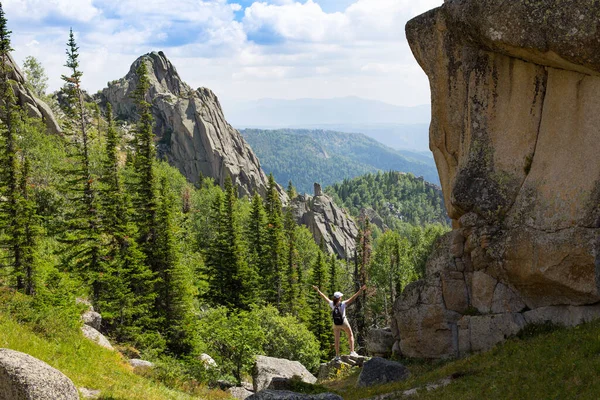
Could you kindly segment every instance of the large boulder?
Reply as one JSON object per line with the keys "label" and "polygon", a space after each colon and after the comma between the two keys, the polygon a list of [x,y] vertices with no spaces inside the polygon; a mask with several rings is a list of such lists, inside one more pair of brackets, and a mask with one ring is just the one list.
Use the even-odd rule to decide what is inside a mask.
{"label": "large boulder", "polygon": [[155,367],[154,363],[145,360],[139,359],[128,359],[128,364],[133,368],[135,372],[140,373],[147,371]]}
{"label": "large boulder", "polygon": [[[600,120],[600,4],[583,0],[555,1],[446,0],[443,5],[408,22],[406,32],[413,54],[428,76],[432,93],[432,117],[429,142],[439,171],[446,206],[455,230],[440,241],[437,252],[428,263],[426,280],[408,286],[394,306],[401,352],[408,356],[442,357],[475,350],[484,350],[509,337],[527,324],[547,318],[567,323],[600,317],[600,311],[588,307],[600,301],[600,143],[597,130]],[[584,308],[576,313],[585,317],[570,319],[561,311],[552,307]]]}
{"label": "large boulder", "polygon": [[105,336],[97,330],[92,327],[84,324],[81,328],[83,335],[88,339],[109,350],[114,351],[114,348]]}
{"label": "large boulder", "polygon": [[102,318],[100,314],[92,310],[88,310],[82,314],[82,319],[85,325],[87,325],[99,331],[101,329],[102,319]]}
{"label": "large boulder", "polygon": [[367,353],[374,356],[387,357],[391,355],[393,346],[395,342],[394,337],[390,328],[376,329],[374,328],[369,330],[366,340],[366,349]]}
{"label": "large boulder", "polygon": [[294,378],[299,379],[303,382],[312,384],[316,383],[317,378],[312,375],[300,362],[264,356],[257,356],[253,371],[253,382],[254,392],[258,392],[269,387],[273,378],[281,378],[290,379]]}
{"label": "large boulder", "polygon": [[0,400],[78,400],[79,396],[78,392],[72,381],[62,373],[49,365],[27,354],[8,349],[0,349]]}
{"label": "large boulder", "polygon": [[388,360],[379,357],[375,357],[364,364],[358,379],[357,384],[358,387],[366,387],[400,381],[407,379],[411,375],[408,369],[400,363]]}
{"label": "large boulder", "polygon": [[[240,133],[226,121],[219,101],[214,93],[206,88],[193,89],[182,81],[175,68],[163,52],[152,52],[138,58],[133,64],[129,72],[124,78],[112,82],[99,95],[102,104],[110,102],[117,118],[134,122],[137,117],[136,109],[132,97],[138,82],[136,71],[141,62],[146,63],[150,85],[148,99],[152,105],[152,113],[155,121],[154,132],[157,136],[159,157],[165,158],[183,174],[190,182],[198,182],[200,176],[213,178],[221,186],[229,175],[237,187],[240,195],[251,195],[256,192],[265,195],[268,183],[267,177],[261,168],[257,158]],[[285,192],[279,188],[282,199],[287,199]]]}
{"label": "large boulder", "polygon": [[270,390],[266,389],[254,394],[246,399],[251,400],[344,400],[338,395],[330,393],[312,394],[304,394],[287,391]]}
{"label": "large boulder", "polygon": [[244,387],[231,387],[226,390],[229,395],[236,399],[240,400],[244,400],[253,395],[254,393],[246,388]]}

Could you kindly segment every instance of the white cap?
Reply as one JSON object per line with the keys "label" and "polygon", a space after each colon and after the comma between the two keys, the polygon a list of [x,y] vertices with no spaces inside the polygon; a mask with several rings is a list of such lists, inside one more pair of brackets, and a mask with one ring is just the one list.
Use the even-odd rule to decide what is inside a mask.
{"label": "white cap", "polygon": [[342,297],[343,295],[343,293],[342,293],[338,291],[339,292],[335,292],[333,296],[333,297],[337,299]]}

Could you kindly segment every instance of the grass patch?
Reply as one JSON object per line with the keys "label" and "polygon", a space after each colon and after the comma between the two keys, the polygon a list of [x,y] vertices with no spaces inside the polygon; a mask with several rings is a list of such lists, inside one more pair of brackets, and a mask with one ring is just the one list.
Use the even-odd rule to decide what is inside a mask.
{"label": "grass patch", "polygon": [[431,362],[421,360],[405,361],[405,365],[411,370],[412,375],[407,381],[365,389],[356,389],[355,384],[357,375],[341,381],[329,382],[325,385],[340,394],[345,400],[364,399],[376,395],[406,390],[416,387],[422,387],[454,374],[455,379],[450,385],[429,392],[422,390],[413,398],[424,399],[434,399],[447,398],[460,400],[465,399],[566,399],[570,398],[595,399],[600,391],[600,382],[597,378],[600,373],[600,320],[572,328],[562,328],[547,324],[533,326],[518,337],[513,338],[486,353],[476,354],[460,360]]}
{"label": "grass patch", "polygon": [[176,375],[167,384],[176,388],[169,388],[162,381],[158,383],[157,378],[163,378],[151,374],[147,377],[136,375],[123,356],[117,352],[112,352],[103,348],[83,337],[78,326],[65,326],[63,323],[71,319],[59,316],[60,310],[56,308],[55,323],[50,323],[51,318],[43,313],[29,308],[30,312],[25,314],[25,305],[32,306],[29,298],[18,294],[4,291],[0,295],[0,348],[7,348],[26,353],[47,363],[62,372],[72,380],[77,388],[82,387],[101,391],[101,399],[108,400],[146,399],[144,400],[201,398],[206,399],[230,399],[229,394],[219,390],[211,390],[202,384],[190,380],[185,376],[178,380]]}

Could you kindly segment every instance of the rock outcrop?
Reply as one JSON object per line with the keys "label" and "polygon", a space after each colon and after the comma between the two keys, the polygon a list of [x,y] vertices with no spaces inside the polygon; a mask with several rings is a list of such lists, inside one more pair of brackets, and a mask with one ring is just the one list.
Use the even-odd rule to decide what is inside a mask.
{"label": "rock outcrop", "polygon": [[317,378],[312,375],[300,362],[258,355],[253,370],[253,384],[254,392],[257,393],[265,389],[270,389],[271,382],[274,378],[293,379],[291,378],[299,379],[303,382],[312,384],[316,383]]}
{"label": "rock outcrop", "polygon": [[27,354],[8,349],[0,349],[0,399],[5,400],[78,400],[79,396],[78,392],[72,381],[62,373],[44,362]]}
{"label": "rock outcrop", "polygon": [[369,357],[359,356],[342,355],[339,359],[334,359],[328,362],[320,364],[318,375],[318,381],[325,381],[330,379],[339,377],[339,374],[343,374],[347,373],[354,368],[362,368],[365,362],[369,360]]}
{"label": "rock outcrop", "polygon": [[128,359],[128,364],[133,368],[135,372],[145,372],[155,367],[154,363],[145,360],[139,359]]}
{"label": "rock outcrop", "polygon": [[358,379],[357,384],[358,387],[367,387],[405,380],[411,375],[408,369],[400,363],[384,359],[385,358],[376,357],[371,359],[364,364]]}
{"label": "rock outcrop", "polygon": [[553,1],[446,0],[443,6],[410,20],[406,27],[407,37],[416,58],[429,77],[432,94],[432,115],[430,143],[439,172],[446,206],[455,230],[440,241],[427,266],[426,279],[409,285],[395,304],[395,324],[392,328],[404,355],[418,357],[440,357],[487,349],[517,332],[529,323],[551,321],[571,325],[600,317],[600,198],[600,135],[600,4],[583,0]]}
{"label": "rock outcrop", "polygon": [[[215,179],[217,183],[222,185],[227,175],[231,177],[238,189],[240,195],[248,195],[257,191],[264,196],[267,186],[267,178],[261,168],[258,160],[249,146],[238,131],[231,127],[226,121],[218,99],[213,92],[206,88],[193,89],[182,81],[175,68],[162,52],[152,52],[141,57],[133,63],[129,72],[124,78],[111,83],[100,94],[101,103],[111,102],[116,117],[132,122],[136,120],[136,109],[131,96],[137,85],[136,69],[142,61],[146,63],[150,82],[150,87],[148,99],[152,106],[152,112],[155,122],[154,131],[158,140],[157,145],[159,156],[167,159],[171,165],[176,166],[189,181],[196,183],[201,175]],[[286,197],[285,193],[281,190],[282,199]]]}
{"label": "rock outcrop", "polygon": [[348,214],[346,210],[340,208],[334,203],[333,199],[323,193],[319,184],[315,183],[315,196],[305,195],[300,195],[291,201],[291,205],[296,221],[308,227],[317,243],[323,242],[328,252],[336,254],[343,259],[349,259],[354,256],[355,242],[358,233],[358,229],[355,223]]}
{"label": "rock outcrop", "polygon": [[392,349],[395,341],[394,337],[390,328],[377,329],[373,328],[368,331],[367,337],[365,341],[366,345],[366,350],[369,355],[381,357],[388,357],[392,355]]}
{"label": "rock outcrop", "polygon": [[49,133],[54,134],[62,133],[62,131],[50,107],[43,101],[37,98],[31,89],[26,85],[26,81],[22,72],[13,58],[9,54],[9,58],[8,62],[11,68],[10,78],[12,81],[12,86],[18,103],[27,113],[29,117],[38,118],[42,119]]}
{"label": "rock outcrop", "polygon": [[105,348],[109,350],[114,351],[115,349],[104,335],[94,328],[88,325],[83,325],[81,328],[82,334],[88,339]]}
{"label": "rock outcrop", "polygon": [[249,400],[344,400],[338,395],[330,393],[312,394],[305,394],[297,393],[289,391],[267,390],[263,390],[246,398]]}
{"label": "rock outcrop", "polygon": [[93,310],[93,306],[91,309],[87,311],[82,314],[82,319],[85,325],[86,325],[90,326],[99,331],[101,329],[102,319],[101,315]]}

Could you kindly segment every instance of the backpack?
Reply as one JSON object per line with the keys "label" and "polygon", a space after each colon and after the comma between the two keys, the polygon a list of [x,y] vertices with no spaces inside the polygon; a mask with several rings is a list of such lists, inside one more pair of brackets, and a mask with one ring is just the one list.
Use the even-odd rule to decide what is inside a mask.
{"label": "backpack", "polygon": [[344,318],[340,309],[341,304],[339,304],[335,306],[332,312],[333,321],[335,325],[343,325],[344,323]]}

